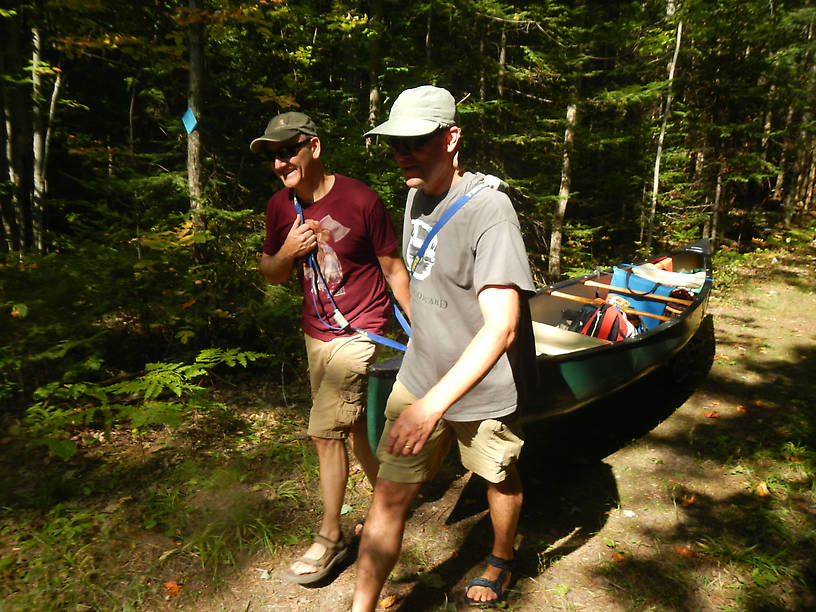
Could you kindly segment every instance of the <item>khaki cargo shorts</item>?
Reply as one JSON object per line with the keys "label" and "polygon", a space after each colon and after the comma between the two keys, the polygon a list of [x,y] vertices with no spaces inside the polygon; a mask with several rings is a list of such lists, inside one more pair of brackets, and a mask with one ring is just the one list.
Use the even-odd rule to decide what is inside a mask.
{"label": "khaki cargo shorts", "polygon": [[397,380],[385,408],[386,423],[377,450],[377,457],[380,462],[378,477],[395,482],[406,483],[416,483],[425,482],[432,479],[448,452],[453,439],[457,440],[462,465],[467,469],[494,483],[502,482],[507,476],[507,470],[518,460],[523,443],[520,425],[514,414],[507,418],[468,422],[457,422],[441,419],[418,455],[394,456],[386,452],[385,445],[389,431],[400,414],[417,399]]}
{"label": "khaki cargo shorts", "polygon": [[373,360],[377,347],[373,342],[359,335],[338,338],[328,341],[323,341],[304,335],[307,353],[312,400],[308,429],[308,434],[314,437],[334,439],[344,439],[348,437],[349,429],[364,416],[364,394],[367,369]]}

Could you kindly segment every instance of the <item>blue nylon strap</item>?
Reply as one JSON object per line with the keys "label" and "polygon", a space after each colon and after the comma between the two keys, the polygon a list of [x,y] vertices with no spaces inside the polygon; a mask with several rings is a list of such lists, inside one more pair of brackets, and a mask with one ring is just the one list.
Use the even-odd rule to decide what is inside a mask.
{"label": "blue nylon strap", "polygon": [[475,195],[480,191],[488,186],[485,182],[481,181],[467,192],[458,198],[443,214],[428,233],[419,249],[415,254],[411,263],[410,270],[412,276],[416,268],[430,244],[432,240],[441,229],[453,216],[457,212]]}
{"label": "blue nylon strap", "polygon": [[[325,327],[337,331],[349,329],[361,335],[374,342],[405,352],[408,348],[403,344],[381,335],[349,325],[336,305],[328,285],[317,262],[314,253],[310,253],[306,259],[315,276],[315,291],[311,294],[315,312],[319,320]],[[321,314],[316,300],[317,284],[318,277],[324,286],[336,316],[335,320],[339,319],[345,323],[343,326],[333,325],[325,320]],[[396,317],[410,339],[410,327],[406,319],[397,306],[393,304]],[[300,224],[304,223],[302,207],[295,195],[294,198],[294,208],[300,219]]]}

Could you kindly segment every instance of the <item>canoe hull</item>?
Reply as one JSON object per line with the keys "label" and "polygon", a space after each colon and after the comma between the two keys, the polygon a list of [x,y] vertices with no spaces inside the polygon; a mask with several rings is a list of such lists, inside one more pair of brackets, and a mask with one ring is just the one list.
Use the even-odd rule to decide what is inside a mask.
{"label": "canoe hull", "polygon": [[[712,268],[709,242],[704,240],[655,258],[671,256],[681,270],[705,271],[706,279],[693,301],[682,313],[649,330],[622,341],[556,355],[538,355],[537,360],[538,381],[534,395],[523,413],[523,422],[532,423],[570,412],[622,389],[671,361],[693,338],[705,316],[712,285]],[[578,278],[566,280],[543,288],[529,301],[533,321],[555,326],[563,319],[563,304],[551,292],[573,294],[581,299],[598,299],[598,291],[590,289],[586,281],[608,281],[613,271],[608,269]],[[369,437],[374,447],[382,429],[384,405],[402,360],[401,356],[373,365],[369,370],[368,418]]]}

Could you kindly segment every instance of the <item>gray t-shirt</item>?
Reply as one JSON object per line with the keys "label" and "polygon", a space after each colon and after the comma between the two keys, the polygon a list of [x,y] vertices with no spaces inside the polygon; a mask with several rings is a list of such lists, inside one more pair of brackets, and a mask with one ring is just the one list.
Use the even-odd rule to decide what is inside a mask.
{"label": "gray t-shirt", "polygon": [[[487,187],[477,193],[447,223],[433,239],[415,269],[410,283],[411,295],[412,336],[397,378],[414,396],[421,397],[449,370],[484,323],[478,300],[478,292],[486,286],[518,287],[522,300],[522,313],[516,341],[479,383],[448,409],[443,418],[453,421],[475,421],[511,415],[523,400],[535,359],[527,298],[535,291],[516,214],[507,195]],[[403,230],[404,257],[409,267],[429,231],[451,204],[481,179],[481,175],[467,173],[442,197],[429,197],[413,188],[408,194]]]}

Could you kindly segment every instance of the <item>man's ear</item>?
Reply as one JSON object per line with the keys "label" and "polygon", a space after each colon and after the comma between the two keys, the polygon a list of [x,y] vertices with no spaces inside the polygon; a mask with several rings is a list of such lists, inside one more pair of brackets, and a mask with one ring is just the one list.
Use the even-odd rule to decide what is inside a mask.
{"label": "man's ear", "polygon": [[311,140],[310,146],[312,153],[312,157],[317,160],[321,156],[322,146],[319,137],[312,137]]}
{"label": "man's ear", "polygon": [[447,140],[447,151],[451,153],[455,152],[458,148],[461,136],[461,128],[458,126],[451,126],[448,133]]}

